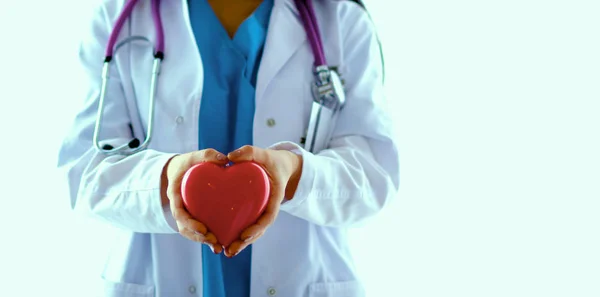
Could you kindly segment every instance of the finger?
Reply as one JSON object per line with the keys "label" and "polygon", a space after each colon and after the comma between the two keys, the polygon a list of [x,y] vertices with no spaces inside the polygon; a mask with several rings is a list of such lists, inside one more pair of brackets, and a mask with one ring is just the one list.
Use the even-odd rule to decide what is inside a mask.
{"label": "finger", "polygon": [[174,218],[178,224],[182,224],[186,228],[198,232],[204,235],[207,233],[207,229],[205,225],[201,223],[196,220],[183,208],[178,208],[172,205],[171,207]]}
{"label": "finger", "polygon": [[231,258],[239,254],[243,249],[241,248],[243,244],[243,242],[239,240],[232,242],[224,251],[226,257]]}
{"label": "finger", "polygon": [[212,245],[211,248],[213,252],[213,253],[218,254],[219,254],[224,251],[223,250],[222,246],[221,246],[217,244],[216,245]]}
{"label": "finger", "polygon": [[229,258],[233,257],[241,252],[241,250],[240,248],[242,244],[242,242],[238,240],[231,243],[225,251],[225,255]]}
{"label": "finger", "polygon": [[189,167],[191,167],[199,163],[206,162],[210,162],[220,164],[225,164],[229,161],[226,156],[222,153],[214,149],[206,149],[198,151],[191,154]]}
{"label": "finger", "polygon": [[208,245],[209,245],[214,252],[218,248],[219,252],[222,249],[218,243],[214,234],[210,233],[208,233],[205,235],[202,234],[193,230],[182,228],[183,231],[179,233],[191,240]]}
{"label": "finger", "polygon": [[182,227],[180,233],[183,236],[191,240],[196,242],[203,243],[207,242],[206,239],[206,237],[202,234],[186,228],[184,227]]}
{"label": "finger", "polygon": [[262,229],[256,236],[252,237],[247,240],[244,241],[240,240],[234,241],[225,251],[226,256],[231,257],[233,257],[237,255],[249,246],[255,242],[264,234],[266,230]]}
{"label": "finger", "polygon": [[266,233],[266,229],[262,229],[258,234],[250,238],[243,242],[242,243],[240,247],[240,251],[244,250],[246,248],[252,244],[253,244]]}
{"label": "finger", "polygon": [[240,237],[241,241],[248,242],[250,242],[267,228],[265,225],[256,223],[245,229]]}
{"label": "finger", "polygon": [[193,218],[184,208],[177,208],[171,203],[171,208],[173,216],[178,225],[181,225],[183,228],[188,229],[201,234],[205,235],[208,231],[206,226]]}
{"label": "finger", "polygon": [[264,150],[254,146],[246,145],[228,154],[228,159],[233,162],[253,161],[260,164],[264,163],[265,159],[265,154]]}
{"label": "finger", "polygon": [[230,253],[230,248],[227,248],[223,250],[225,256],[229,258],[232,258],[233,256],[234,255]]}
{"label": "finger", "polygon": [[213,253],[218,254],[220,254],[223,250],[223,248],[217,243],[216,238],[213,233],[208,233],[207,235],[203,235],[192,230],[183,228],[181,233],[180,231],[180,234],[190,240],[200,243],[205,244],[211,249]]}
{"label": "finger", "polygon": [[221,245],[217,243],[214,243],[210,242],[208,239],[204,242],[203,243],[205,244],[209,247],[214,254],[220,254],[223,250],[222,246]]}
{"label": "finger", "polygon": [[[202,223],[196,220],[190,216],[190,217],[185,223],[188,229],[192,230],[196,232],[205,235],[203,236],[208,236],[207,231],[208,233],[208,230],[206,226]],[[216,243],[216,238],[215,241]]]}
{"label": "finger", "polygon": [[210,243],[214,245],[217,245],[218,243],[218,241],[216,237],[213,233],[210,232],[206,234],[205,235],[206,242]]}

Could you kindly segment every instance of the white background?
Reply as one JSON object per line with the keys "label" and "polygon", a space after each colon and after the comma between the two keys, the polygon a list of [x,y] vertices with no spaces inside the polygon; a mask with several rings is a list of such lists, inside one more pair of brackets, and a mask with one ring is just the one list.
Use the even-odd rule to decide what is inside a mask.
{"label": "white background", "polygon": [[[397,123],[402,155],[402,191],[395,203],[371,224],[353,232],[353,248],[370,297],[379,296],[485,296],[600,296],[600,142],[600,4],[597,0],[413,1],[369,0],[369,6],[385,46],[388,94]],[[75,216],[69,209],[64,186],[54,170],[59,142],[75,111],[71,105],[81,100],[82,86],[76,59],[76,43],[92,2],[77,0],[49,1],[33,0],[25,1],[3,1],[0,10],[0,155],[2,212],[0,256],[0,296],[78,296],[74,292],[93,288],[90,280],[101,271],[107,245],[107,228]]]}

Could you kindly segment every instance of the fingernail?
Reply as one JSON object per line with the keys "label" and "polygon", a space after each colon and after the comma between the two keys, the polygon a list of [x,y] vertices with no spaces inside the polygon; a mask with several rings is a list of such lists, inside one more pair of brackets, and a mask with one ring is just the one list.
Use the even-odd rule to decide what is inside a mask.
{"label": "fingernail", "polygon": [[225,155],[224,155],[220,153],[218,154],[217,155],[217,159],[220,160],[225,160]]}
{"label": "fingernail", "polygon": [[255,236],[251,236],[247,238],[243,241],[246,243],[250,242],[254,237]]}
{"label": "fingernail", "polygon": [[214,254],[216,254],[215,250],[214,249],[210,244],[209,247]]}
{"label": "fingernail", "polygon": [[194,231],[196,235],[204,235],[198,231]]}

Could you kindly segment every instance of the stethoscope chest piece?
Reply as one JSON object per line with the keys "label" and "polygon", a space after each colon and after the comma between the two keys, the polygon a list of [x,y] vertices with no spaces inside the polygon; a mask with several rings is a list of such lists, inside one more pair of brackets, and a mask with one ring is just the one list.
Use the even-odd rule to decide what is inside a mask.
{"label": "stethoscope chest piece", "polygon": [[346,99],[342,81],[338,73],[325,66],[320,66],[315,69],[315,82],[313,85],[313,98],[309,123],[304,144],[304,148],[311,152],[316,153],[326,148],[329,144],[339,113],[345,104]]}
{"label": "stethoscope chest piece", "polygon": [[315,102],[323,105],[332,110],[340,110],[343,106],[345,102],[345,95],[343,83],[338,73],[326,66],[321,66],[316,68],[315,73],[315,82],[313,85],[313,98]]}

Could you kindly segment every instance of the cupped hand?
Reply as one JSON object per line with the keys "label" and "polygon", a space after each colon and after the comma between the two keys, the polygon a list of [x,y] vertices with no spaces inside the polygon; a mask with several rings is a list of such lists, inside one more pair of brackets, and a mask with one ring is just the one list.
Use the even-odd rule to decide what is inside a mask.
{"label": "cupped hand", "polygon": [[181,188],[183,177],[188,170],[195,165],[204,162],[210,162],[221,165],[228,163],[227,157],[223,154],[213,149],[205,149],[175,156],[166,164],[163,173],[163,185],[167,185],[165,192],[167,201],[163,197],[163,203],[169,203],[174,218],[177,224],[179,232],[181,235],[190,240],[208,245],[214,253],[218,254],[222,252],[222,247],[218,242],[216,236],[208,230],[204,224],[194,219],[185,208],[182,197]]}
{"label": "cupped hand", "polygon": [[230,244],[225,251],[226,257],[232,257],[236,255],[263,235],[269,226],[273,224],[279,212],[280,206],[284,198],[292,198],[301,175],[302,163],[302,157],[290,151],[282,150],[263,149],[255,146],[245,146],[227,155],[227,159],[235,163],[247,161],[253,161],[265,169],[270,181],[270,196],[265,210],[255,223],[244,230],[241,234],[240,239]]}

